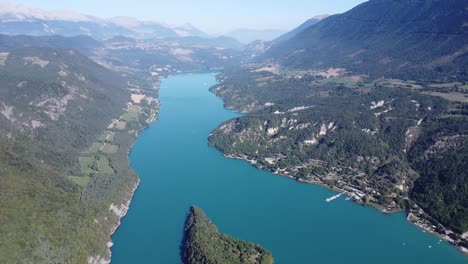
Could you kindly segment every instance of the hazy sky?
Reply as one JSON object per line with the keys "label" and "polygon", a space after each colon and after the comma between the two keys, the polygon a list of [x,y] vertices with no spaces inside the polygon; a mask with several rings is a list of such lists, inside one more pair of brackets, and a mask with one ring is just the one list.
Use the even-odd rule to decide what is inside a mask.
{"label": "hazy sky", "polygon": [[67,9],[102,17],[123,16],[129,16],[147,20],[154,20],[170,24],[183,24],[188,22],[201,29],[211,33],[222,33],[237,28],[272,29],[290,29],[316,15],[325,13],[330,14],[342,13],[361,3],[366,0],[228,0],[152,0],[33,0],[13,0],[9,2],[19,3],[48,10],[55,9]]}

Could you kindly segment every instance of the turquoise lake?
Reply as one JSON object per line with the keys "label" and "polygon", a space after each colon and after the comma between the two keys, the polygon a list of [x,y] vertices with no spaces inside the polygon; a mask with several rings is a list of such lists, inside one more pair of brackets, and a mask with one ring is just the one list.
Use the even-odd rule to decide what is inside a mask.
{"label": "turquoise lake", "polygon": [[113,236],[112,263],[159,263],[163,264],[180,263],[180,251],[185,220],[191,205],[196,205],[202,208],[223,233],[259,244],[271,251],[277,263],[338,263],[378,264],[395,263],[432,263],[443,264],[468,263],[468,259],[454,247],[434,236],[423,232],[407,221],[403,213],[386,215],[373,208],[361,206],[341,198],[329,203],[325,199],[336,194],[319,186],[298,183],[290,179],[256,169],[247,162],[225,158],[219,151],[208,146],[208,136],[220,123],[240,115],[223,108],[223,102],[207,90],[216,83],[214,72],[199,74],[181,74],[162,80],[160,94],[160,119],[140,133],[130,154],[131,166],[140,175],[141,183],[133,199],[127,216],[122,219],[122,224]]}

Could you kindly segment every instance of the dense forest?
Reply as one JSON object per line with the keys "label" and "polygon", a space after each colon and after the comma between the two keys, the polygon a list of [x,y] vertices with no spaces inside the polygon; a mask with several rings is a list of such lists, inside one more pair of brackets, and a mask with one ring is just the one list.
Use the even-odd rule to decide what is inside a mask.
{"label": "dense forest", "polygon": [[[25,262],[73,263],[84,262],[91,255],[105,254],[106,250],[105,244],[101,242],[108,234],[114,222],[102,222],[100,228],[92,220],[99,217],[96,212],[99,208],[102,216],[107,214],[101,207],[109,207],[105,204],[99,204],[92,213],[86,214],[80,198],[81,187],[66,177],[79,175],[78,155],[97,137],[115,115],[123,112],[123,107],[130,96],[119,75],[106,69],[73,50],[42,47],[44,48],[24,48],[2,53],[5,58],[3,65],[0,65],[1,78],[0,101],[0,142],[2,171],[0,176],[1,220],[0,231],[0,263],[12,263],[19,259]],[[89,237],[99,238],[89,242]]]}
{"label": "dense forest", "polygon": [[[249,114],[220,125],[210,137],[210,144],[220,149],[228,156],[250,160],[255,166],[281,174],[292,176],[300,181],[317,182],[332,187],[339,187],[354,194],[363,202],[370,202],[383,206],[389,211],[412,208],[412,204],[407,201],[408,197],[445,225],[461,233],[467,230],[468,219],[466,210],[468,203],[466,194],[468,190],[465,168],[466,164],[466,139],[468,135],[468,119],[465,103],[451,102],[440,97],[428,95],[426,91],[431,91],[429,84],[416,89],[411,86],[389,87],[376,80],[349,81],[345,78],[326,78],[303,73],[300,77],[232,67],[227,69],[219,77],[221,83],[211,90],[225,100],[226,106]],[[455,88],[444,91],[449,95]]]}
{"label": "dense forest", "polygon": [[[110,261],[110,237],[124,214],[139,180],[129,165],[128,154],[139,131],[158,118],[159,78],[183,72],[223,69],[211,91],[224,100],[226,107],[246,114],[222,124],[209,136],[209,143],[230,157],[247,160],[257,167],[304,182],[320,184],[347,194],[357,202],[375,206],[386,212],[405,210],[415,216],[421,227],[437,232],[457,244],[467,246],[468,240],[460,236],[468,231],[468,49],[467,0],[370,0],[343,14],[331,16],[319,22],[310,20],[295,30],[272,42],[254,42],[241,52],[238,41],[225,37],[204,38],[199,35],[180,36],[174,31],[155,25],[140,32],[132,32],[104,24],[95,24],[89,33],[105,38],[101,42],[88,36],[21,36],[0,35],[0,224],[0,263],[106,263]],[[273,263],[272,254],[260,246],[221,234],[200,208],[192,207],[186,221],[183,263]],[[28,20],[22,21],[3,21],[0,29],[7,33],[49,34],[47,24],[69,35],[89,23]],[[170,37],[159,38],[165,31]],[[144,32],[152,34],[143,38]]]}
{"label": "dense forest", "polygon": [[[174,54],[173,47],[184,48],[184,44],[160,41],[156,43],[124,37],[115,37],[102,42],[85,36],[70,37],[56,36],[16,36],[0,35],[0,201],[0,222],[9,224],[0,225],[0,263],[15,263],[19,259],[27,263],[100,263],[110,261],[110,236],[125,213],[132,195],[138,183],[138,177],[129,166],[128,153],[139,131],[158,118],[158,100],[159,78],[181,71],[197,71],[222,66],[228,56],[234,58],[235,51],[227,49],[216,49],[209,46],[195,47],[184,55]],[[186,47],[193,45],[194,38]]]}
{"label": "dense forest", "polygon": [[345,13],[331,16],[314,25],[303,30],[290,39],[270,44],[272,46],[254,60],[262,62],[268,60],[278,62],[284,67],[300,69],[321,68],[344,68],[356,74],[365,74],[374,78],[387,77],[412,80],[427,79],[440,80],[467,80],[468,66],[467,55],[468,31],[466,25],[468,13],[467,5],[465,0],[415,0],[411,1],[403,0],[372,0],[364,3]]}
{"label": "dense forest", "polygon": [[[126,85],[130,82],[141,84],[147,91],[140,91],[152,96],[157,95],[157,80],[144,78],[138,70],[125,77],[117,72],[105,68],[74,50],[61,47],[69,45],[76,40],[56,37],[62,40],[55,44],[60,47],[49,47],[44,38],[37,38],[37,47],[18,48],[14,49],[8,38],[5,39],[0,66],[0,147],[0,174],[1,222],[6,224],[0,225],[0,263],[13,263],[19,259],[28,263],[85,263],[92,257],[106,258],[108,254],[107,241],[120,216],[109,210],[110,205],[120,208],[128,201],[138,180],[136,174],[129,168],[127,155],[138,130],[146,126],[154,117],[158,105],[156,100],[143,101],[129,109],[130,91]],[[119,117],[128,118],[125,127],[109,128],[109,124]],[[28,42],[33,44],[36,38],[28,37]],[[13,38],[13,44],[20,40]],[[97,143],[103,146],[96,149]]]}
{"label": "dense forest", "polygon": [[216,226],[211,222],[200,208],[195,207],[191,207],[186,223],[185,230],[185,236],[183,250],[183,264],[236,264],[240,263],[247,264],[273,264],[273,259],[271,253],[259,246],[254,244],[230,237],[219,232]]}
{"label": "dense forest", "polygon": [[468,160],[468,121],[466,115],[448,118],[444,117],[437,119],[425,126],[425,130],[423,134],[409,153],[409,160],[420,175],[411,191],[411,197],[434,217],[443,223],[454,228],[459,234],[468,231],[468,223],[467,219],[468,211],[468,177],[466,168]]}

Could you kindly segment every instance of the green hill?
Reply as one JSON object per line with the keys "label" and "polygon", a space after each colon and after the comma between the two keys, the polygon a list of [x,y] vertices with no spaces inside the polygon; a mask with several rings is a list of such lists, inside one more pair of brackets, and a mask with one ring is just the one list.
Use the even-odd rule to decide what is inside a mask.
{"label": "green hill", "polygon": [[211,90],[225,101],[225,106],[248,114],[221,124],[210,136],[209,142],[229,156],[252,161],[256,167],[292,177],[300,181],[321,184],[351,194],[354,199],[360,202],[377,204],[387,212],[404,209],[419,212],[415,204],[419,205],[436,223],[440,223],[460,234],[467,231],[468,189],[466,167],[468,129],[467,104],[459,101],[451,101],[438,97],[457,94],[462,102],[467,93],[455,92],[454,88],[434,88],[431,83],[414,86],[410,84],[393,86],[392,81],[362,79],[358,82],[345,78],[327,78],[303,72],[294,73],[294,78],[287,74],[275,74],[244,66],[244,68],[226,68],[219,78],[222,82]]}
{"label": "green hill", "polygon": [[86,263],[91,256],[107,257],[107,244],[113,226],[117,224],[117,217],[109,208],[112,202],[119,207],[126,201],[137,181],[136,175],[128,168],[127,153],[133,138],[126,130],[112,138],[119,146],[119,153],[108,155],[104,153],[99,156],[107,167],[113,166],[112,177],[99,173],[84,177],[80,171],[79,156],[98,139],[113,119],[124,113],[130,94],[121,75],[103,67],[73,50],[65,49],[29,47],[0,53],[0,223],[0,263]]}
{"label": "green hill", "polygon": [[343,14],[331,16],[304,30],[291,39],[276,43],[259,58],[277,61],[285,67],[306,69],[315,68],[344,68],[356,74],[367,74],[373,77],[395,77],[405,79],[427,78],[432,79],[468,78],[468,27],[466,27],[468,14],[467,2],[462,0],[372,0],[362,4]]}
{"label": "green hill", "polygon": [[219,232],[216,226],[211,222],[200,208],[195,207],[191,207],[186,223],[185,230],[185,237],[183,257],[183,263],[188,264],[233,264],[244,263],[273,264],[273,259],[271,253],[257,245],[239,240],[228,236]]}

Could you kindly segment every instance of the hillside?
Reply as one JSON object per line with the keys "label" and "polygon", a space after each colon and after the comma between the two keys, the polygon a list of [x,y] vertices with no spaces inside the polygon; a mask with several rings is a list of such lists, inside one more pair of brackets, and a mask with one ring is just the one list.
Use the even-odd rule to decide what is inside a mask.
{"label": "hillside", "polygon": [[[0,100],[2,107],[2,123],[7,124],[1,128],[9,127],[12,133],[22,132],[28,135],[32,135],[38,144],[44,144],[41,150],[48,149],[62,158],[74,155],[72,154],[80,149],[71,150],[66,147],[77,148],[84,145],[112,119],[116,113],[121,113],[129,94],[120,77],[73,50],[44,48],[24,48],[1,54],[3,61],[0,67],[2,87],[0,94]],[[49,159],[58,165],[70,164],[70,161],[59,161],[49,156],[41,159]]]}
{"label": "hillside", "polygon": [[[110,148],[105,146],[95,153],[88,150],[101,137],[112,120],[125,113],[130,94],[125,80],[120,75],[101,66],[74,50],[42,47],[28,47],[0,53],[0,174],[0,212],[0,235],[0,263],[15,263],[19,260],[25,263],[86,263],[92,255],[102,260],[108,256],[108,249],[106,245],[113,227],[118,223],[117,215],[108,209],[113,202],[120,211],[121,204],[125,204],[137,182],[137,177],[128,166],[127,153],[134,137],[126,130],[107,138],[107,142],[114,142]],[[83,163],[92,159],[98,159],[96,171],[88,175]],[[131,129],[139,129],[140,123]]]}
{"label": "hillside", "polygon": [[362,4],[343,14],[331,16],[314,25],[309,27],[290,39],[285,40],[275,44],[264,53],[258,60],[273,60],[288,68],[307,69],[316,68],[320,69],[337,68],[344,68],[352,74],[366,74],[372,77],[388,77],[412,80],[417,79],[467,79],[468,26],[466,28],[468,13],[467,2],[463,0],[398,0],[394,1],[384,0],[372,0]]}
{"label": "hillside", "polygon": [[233,39],[221,37],[209,39],[198,37],[185,37],[171,38],[163,40],[159,39],[142,40],[123,36],[117,36],[101,41],[83,35],[71,37],[66,37],[57,35],[49,36],[7,35],[0,34],[0,52],[7,52],[21,48],[42,47],[66,49],[72,49],[93,59],[106,67],[134,73],[138,71],[144,74],[157,76],[175,72],[176,70],[195,71],[219,68],[227,62],[238,60],[241,44]]}
{"label": "hillside", "polygon": [[194,37],[160,40],[155,39],[147,40],[142,40],[120,36],[103,41],[103,47],[94,50],[93,58],[106,67],[115,68],[127,72],[141,71],[147,76],[163,76],[174,73],[178,71],[196,71],[220,68],[225,64],[235,61],[239,59],[239,50],[227,48],[222,48],[222,46],[230,46],[236,48],[239,43],[230,39],[219,38],[214,42],[202,38]]}
{"label": "hillside", "polygon": [[231,264],[244,263],[273,264],[273,259],[271,253],[257,245],[232,238],[219,232],[216,226],[211,222],[200,208],[195,207],[191,207],[186,223],[184,244],[183,259],[183,264]]}
{"label": "hillside", "polygon": [[[345,192],[357,202],[373,204],[386,212],[405,210],[412,212],[420,218],[423,226],[433,231],[433,224],[443,236],[451,230],[460,235],[468,230],[467,205],[466,157],[468,132],[466,93],[456,92],[458,88],[436,88],[430,83],[417,86],[409,83],[397,85],[388,80],[351,79],[336,77],[327,78],[310,72],[272,73],[268,67],[258,69],[251,64],[240,67],[225,68],[223,74],[218,77],[221,83],[210,90],[223,99],[226,107],[246,113],[245,116],[228,121],[221,125],[210,135],[209,142],[229,157],[247,160],[257,167],[304,182],[324,185],[339,192]],[[459,237],[455,235],[448,240],[458,241]],[[457,95],[460,101],[448,95]]]}
{"label": "hillside", "polygon": [[313,25],[314,25],[324,18],[328,17],[328,15],[320,15],[306,21],[297,27],[290,31],[282,34],[278,34],[275,38],[266,39],[262,38],[253,38],[244,48],[243,53],[244,61],[248,62],[252,62],[253,58],[261,55],[271,47],[278,43],[283,42],[292,38]]}
{"label": "hillside", "polygon": [[316,24],[321,20],[329,16],[325,15],[322,15],[310,19],[306,21],[297,27],[290,31],[274,39],[274,42],[280,42],[288,40],[292,38],[303,31],[312,26]]}
{"label": "hillside", "polygon": [[241,29],[237,29],[226,33],[226,37],[227,36],[237,39],[239,41],[244,44],[248,44],[252,42],[257,40],[266,41],[270,41],[282,35],[286,32],[285,30],[271,29],[258,30],[252,29],[243,28]]}
{"label": "hillside", "polygon": [[220,84],[211,90],[223,99],[226,107],[242,112],[247,115],[221,124],[210,136],[210,145],[217,147],[228,157],[246,160],[257,167],[304,182],[324,185],[337,191],[345,193],[359,203],[371,204],[386,212],[405,210],[409,213],[408,219],[430,232],[435,232],[455,244],[466,247],[468,226],[468,190],[466,173],[468,134],[467,110],[468,50],[468,2],[459,0],[414,0],[410,1],[370,0],[345,13],[328,17],[315,24],[302,26],[283,37],[271,42],[255,42],[247,46],[240,66],[226,67],[219,77]]}
{"label": "hillside", "polygon": [[222,36],[210,38],[196,37],[197,36],[192,37],[188,37],[168,38],[167,37],[166,41],[173,41],[182,45],[197,46],[213,47],[227,49],[241,50],[244,45],[234,38],[226,36]]}
{"label": "hillside", "polygon": [[61,48],[68,49],[72,49],[77,51],[85,55],[91,55],[95,49],[102,48],[103,44],[96,40],[88,36],[83,36],[65,37],[56,35],[52,36],[41,36],[41,37],[25,35],[4,35],[0,34],[0,51],[6,52],[20,48],[37,47]]}

